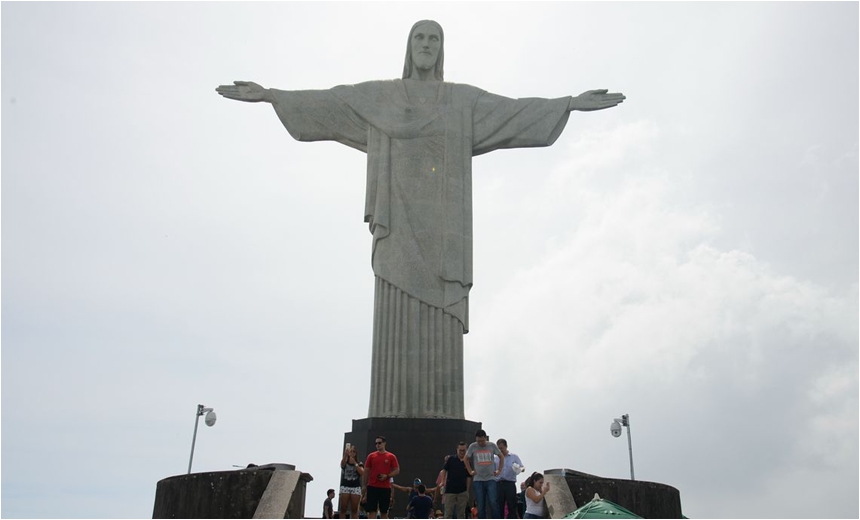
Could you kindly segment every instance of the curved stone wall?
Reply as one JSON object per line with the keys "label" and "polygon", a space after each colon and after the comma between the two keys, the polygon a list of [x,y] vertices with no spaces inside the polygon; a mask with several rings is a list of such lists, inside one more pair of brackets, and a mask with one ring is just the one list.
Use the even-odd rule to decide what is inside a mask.
{"label": "curved stone wall", "polygon": [[601,497],[617,504],[644,518],[657,518],[678,519],[683,518],[679,490],[671,486],[659,483],[635,480],[604,478],[568,469],[554,469],[543,472],[550,475],[563,475],[578,507],[592,501],[596,492]]}
{"label": "curved stone wall", "polygon": [[295,471],[293,466],[282,463],[239,470],[179,475],[163,479],[157,483],[153,518],[299,518],[303,517],[306,485],[313,478],[308,474]]}

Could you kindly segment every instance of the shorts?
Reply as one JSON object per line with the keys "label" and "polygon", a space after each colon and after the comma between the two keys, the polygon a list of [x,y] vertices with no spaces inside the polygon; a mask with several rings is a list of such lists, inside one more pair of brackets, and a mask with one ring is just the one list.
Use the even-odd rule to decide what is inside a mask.
{"label": "shorts", "polygon": [[367,491],[366,502],[364,508],[366,512],[376,512],[378,508],[380,514],[384,515],[388,513],[390,502],[391,489],[371,486],[367,486]]}
{"label": "shorts", "polygon": [[361,486],[351,487],[344,486],[340,486],[340,491],[339,489],[340,494],[349,495],[356,495],[361,496],[362,492]]}

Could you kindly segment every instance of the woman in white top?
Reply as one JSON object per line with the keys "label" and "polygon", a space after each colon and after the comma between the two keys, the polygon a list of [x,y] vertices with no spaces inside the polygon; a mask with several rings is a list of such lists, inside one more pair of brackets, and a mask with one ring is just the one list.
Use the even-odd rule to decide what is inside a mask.
{"label": "woman in white top", "polygon": [[551,486],[548,482],[544,482],[544,478],[542,474],[535,472],[526,481],[527,488],[525,492],[526,502],[526,508],[524,518],[528,519],[547,518],[547,508],[545,500],[545,496]]}

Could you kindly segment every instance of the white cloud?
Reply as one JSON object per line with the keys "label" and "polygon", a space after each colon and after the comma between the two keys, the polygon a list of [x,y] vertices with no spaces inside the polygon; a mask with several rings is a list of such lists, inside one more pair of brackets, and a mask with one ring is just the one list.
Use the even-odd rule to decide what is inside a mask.
{"label": "white cloud", "polygon": [[[638,124],[575,141],[570,153],[601,148],[615,151],[570,159],[544,183],[555,198],[571,200],[579,218],[566,231],[546,240],[541,258],[527,268],[492,279],[481,306],[473,311],[473,333],[467,339],[467,366],[476,367],[468,387],[471,411],[482,411],[485,420],[511,428],[504,420],[514,409],[525,425],[503,436],[530,440],[529,456],[553,461],[551,438],[590,437],[583,429],[604,431],[612,415],[633,407],[632,420],[647,424],[658,456],[649,469],[680,488],[683,501],[688,450],[703,450],[697,463],[711,468],[715,479],[724,480],[733,463],[744,469],[753,487],[768,487],[777,466],[783,472],[812,464],[810,457],[828,461],[828,471],[847,477],[857,472],[856,434],[857,414],[857,287],[839,293],[774,272],[768,264],[740,250],[721,251],[709,244],[720,232],[720,216],[679,201],[675,172],[655,172],[648,164],[648,152],[660,133],[649,126]],[[735,504],[743,504],[750,516],[766,515],[766,508],[743,489],[733,489]],[[568,426],[534,434],[551,416],[572,413]],[[731,517],[733,510],[713,503],[712,510],[687,513]],[[617,182],[617,186],[588,174],[595,162]],[[700,443],[677,434],[678,424],[692,424]],[[597,474],[606,471],[605,455],[587,458]],[[602,413],[598,424],[576,420]],[[563,219],[569,216],[555,204],[553,217]],[[499,400],[500,385],[516,388]],[[838,395],[832,408],[820,406]],[[747,445],[760,446],[750,455]],[[730,483],[708,482],[719,487]],[[485,361],[491,351],[494,362]]]}

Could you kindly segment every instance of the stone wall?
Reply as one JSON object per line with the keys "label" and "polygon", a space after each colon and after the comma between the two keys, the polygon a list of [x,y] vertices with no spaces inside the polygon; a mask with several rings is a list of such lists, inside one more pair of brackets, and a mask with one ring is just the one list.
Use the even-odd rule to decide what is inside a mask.
{"label": "stone wall", "polygon": [[310,475],[281,467],[293,467],[286,465],[268,465],[244,470],[189,474],[169,477],[157,482],[153,518],[302,518],[304,514],[306,484],[314,478]]}
{"label": "stone wall", "polygon": [[657,518],[678,519],[682,518],[680,495],[679,491],[674,487],[659,483],[635,480],[605,478],[567,469],[553,469],[544,472],[549,475],[563,475],[569,487],[574,500],[579,507],[591,501],[596,493],[601,497],[617,504],[644,518]]}

